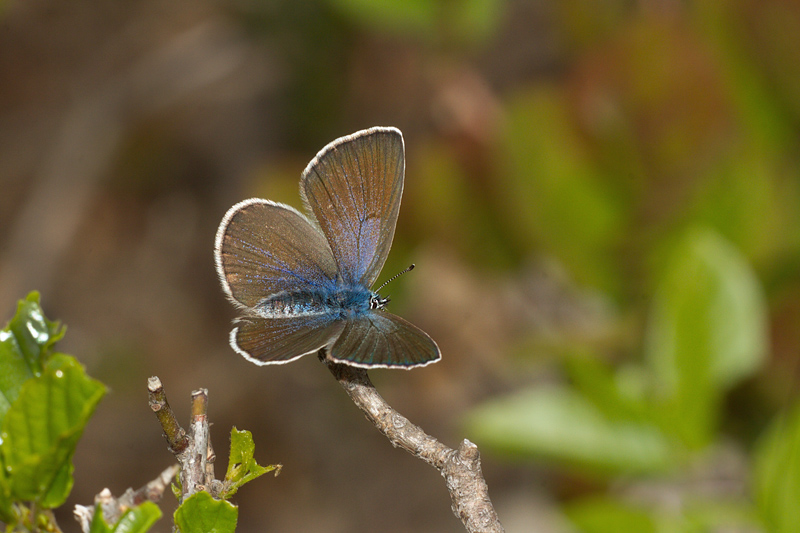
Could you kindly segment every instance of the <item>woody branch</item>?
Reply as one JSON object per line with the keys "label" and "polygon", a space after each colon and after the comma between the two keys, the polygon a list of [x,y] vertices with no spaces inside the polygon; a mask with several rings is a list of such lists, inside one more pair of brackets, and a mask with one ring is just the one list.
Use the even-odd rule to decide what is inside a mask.
{"label": "woody branch", "polygon": [[469,533],[503,533],[504,529],[490,500],[480,465],[480,458],[477,446],[465,438],[457,449],[449,448],[401,415],[384,400],[372,384],[365,369],[350,366],[333,362],[326,358],[323,349],[320,353],[320,358],[357,406],[376,427],[396,447],[402,448],[440,471],[450,494],[453,512],[462,522]]}

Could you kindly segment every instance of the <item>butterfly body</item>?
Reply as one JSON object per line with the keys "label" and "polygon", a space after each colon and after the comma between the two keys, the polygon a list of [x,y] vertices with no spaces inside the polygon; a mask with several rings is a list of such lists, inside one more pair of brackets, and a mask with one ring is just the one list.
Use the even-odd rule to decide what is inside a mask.
{"label": "butterfly body", "polygon": [[403,189],[405,162],[402,135],[398,129],[376,127],[337,139],[322,149],[306,168],[300,180],[300,191],[307,215],[287,205],[255,198],[233,205],[224,216],[216,236],[215,261],[222,288],[234,305],[244,312],[229,335],[232,348],[255,364],[281,364],[324,349],[327,357],[334,361],[364,368],[414,368],[440,360],[439,347],[424,331],[384,309],[390,300],[371,290],[387,257],[394,234]]}
{"label": "butterfly body", "polygon": [[363,287],[355,286],[340,286],[335,281],[332,287],[307,290],[285,291],[272,295],[266,298],[254,308],[256,314],[264,318],[278,318],[308,316],[327,316],[341,320],[358,318],[370,311],[383,308],[382,302],[387,299],[382,298],[377,294]]}

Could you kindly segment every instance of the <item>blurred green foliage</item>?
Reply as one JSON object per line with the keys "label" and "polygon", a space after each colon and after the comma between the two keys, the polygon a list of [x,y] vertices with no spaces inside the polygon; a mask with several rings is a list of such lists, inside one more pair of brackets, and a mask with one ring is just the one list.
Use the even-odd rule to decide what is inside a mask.
{"label": "blurred green foliage", "polygon": [[365,25],[374,30],[390,32],[394,34],[408,36],[411,32],[419,37],[433,42],[452,41],[459,44],[470,44],[484,40],[496,29],[501,11],[502,2],[498,0],[411,0],[403,2],[395,2],[387,0],[326,0],[332,7],[359,24]]}
{"label": "blurred green foliage", "polygon": [[607,290],[614,289],[615,277],[609,254],[617,245],[628,216],[613,185],[602,180],[602,170],[591,161],[587,146],[581,141],[579,133],[572,126],[564,95],[553,87],[538,87],[512,98],[507,109],[508,122],[503,143],[509,152],[503,158],[508,167],[496,184],[497,199],[503,207],[504,229],[514,240],[515,245],[525,256],[543,248],[558,256],[580,282],[594,285]]}
{"label": "blurred green foliage", "polygon": [[[475,413],[473,423],[486,438],[499,438],[502,443],[507,433],[490,426],[496,423],[522,432],[537,420],[544,424],[543,433],[548,433],[547,424],[559,424],[568,431],[586,432],[594,424],[596,437],[605,439],[606,445],[586,445],[591,454],[619,454],[623,460],[628,455],[633,470],[653,470],[665,465],[664,439],[675,439],[673,449],[698,449],[708,445],[716,433],[722,396],[740,381],[753,375],[762,366],[766,348],[766,311],[761,292],[754,274],[740,255],[716,234],[707,230],[690,232],[677,244],[653,299],[644,351],[644,363],[636,374],[646,382],[639,397],[626,393],[631,387],[596,360],[582,354],[573,356],[567,367],[580,394],[561,390],[537,390],[534,398],[517,398],[512,405],[488,405]],[[631,440],[650,450],[646,467],[635,468],[634,453],[623,449],[623,431],[618,427],[607,429],[596,421],[604,418],[610,423],[645,424]],[[590,439],[584,437],[565,438],[561,436],[547,448],[561,456],[571,456],[558,443],[566,441],[583,447]],[[626,470],[619,464],[609,465],[607,459],[598,457],[596,464]],[[521,425],[517,419],[521,416],[531,417],[531,423]],[[662,429],[655,439],[647,437],[655,427]],[[519,415],[508,416],[515,409]]]}
{"label": "blurred green foliage", "polygon": [[[609,6],[591,8],[604,14],[590,21],[583,2],[564,2],[561,14],[572,33],[575,59],[560,83],[535,83],[506,95],[493,201],[513,256],[540,254],[556,257],[577,284],[604,295],[616,311],[617,344],[568,337],[555,341],[563,382],[539,385],[486,401],[466,417],[467,428],[482,449],[514,460],[547,462],[600,483],[590,495],[566,499],[563,510],[580,531],[705,531],[722,526],[778,532],[798,528],[798,403],[789,396],[759,400],[758,391],[799,368],[796,352],[778,367],[771,351],[775,334],[795,338],[799,316],[790,314],[793,331],[774,331],[776,304],[796,293],[800,280],[800,150],[795,142],[800,129],[797,105],[798,48],[794,46],[799,13],[795,8],[779,23],[775,3],[762,10],[747,2],[694,2],[675,12],[622,13]],[[745,493],[697,496],[689,486],[676,489],[682,508],[667,513],[657,502],[637,500],[629,494],[648,482],[666,486],[691,474],[733,443],[746,460]],[[760,412],[746,434],[727,433],[738,413],[728,410],[733,394],[747,394]],[[768,66],[757,60],[764,46],[783,58],[771,57]],[[626,353],[617,363],[609,362],[609,353]],[[775,36],[760,26],[775,23]],[[768,418],[778,415],[764,434]]]}
{"label": "blurred green foliage", "polygon": [[770,532],[781,533],[795,531],[800,523],[800,508],[796,505],[800,494],[800,405],[795,405],[789,412],[777,418],[762,438],[755,452],[754,477],[754,495],[766,528]]}

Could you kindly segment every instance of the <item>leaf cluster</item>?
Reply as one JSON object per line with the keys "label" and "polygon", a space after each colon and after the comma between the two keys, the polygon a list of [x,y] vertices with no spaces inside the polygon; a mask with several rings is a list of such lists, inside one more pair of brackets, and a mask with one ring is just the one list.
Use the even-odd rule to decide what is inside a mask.
{"label": "leaf cluster", "polygon": [[[73,458],[77,444],[85,427],[107,390],[103,384],[86,375],[84,368],[74,357],[55,351],[54,344],[65,335],[65,327],[47,319],[42,311],[38,292],[33,292],[19,303],[16,314],[0,332],[0,522],[6,523],[6,531],[60,531],[51,510],[65,503],[73,485]],[[175,523],[183,533],[234,532],[239,508],[227,501],[244,484],[270,471],[279,471],[280,466],[261,467],[254,459],[254,444],[251,433],[233,428],[231,435],[231,457],[222,489],[216,498],[207,492],[200,492],[182,502],[174,516]],[[163,515],[155,503],[146,501],[141,504],[125,509],[118,519],[109,524],[103,514],[102,505],[96,504],[88,530],[92,533],[145,533]]]}

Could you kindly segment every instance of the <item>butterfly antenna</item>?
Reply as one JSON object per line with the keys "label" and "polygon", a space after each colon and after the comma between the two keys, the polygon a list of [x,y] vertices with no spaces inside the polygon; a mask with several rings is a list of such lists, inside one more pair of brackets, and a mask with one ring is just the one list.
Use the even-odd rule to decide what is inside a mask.
{"label": "butterfly antenna", "polygon": [[385,286],[402,275],[414,269],[415,268],[415,264],[411,264],[411,265],[402,271],[398,273],[385,282],[375,290],[376,294],[378,292]]}

